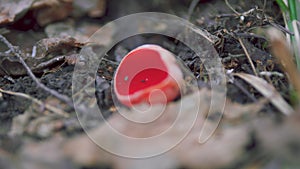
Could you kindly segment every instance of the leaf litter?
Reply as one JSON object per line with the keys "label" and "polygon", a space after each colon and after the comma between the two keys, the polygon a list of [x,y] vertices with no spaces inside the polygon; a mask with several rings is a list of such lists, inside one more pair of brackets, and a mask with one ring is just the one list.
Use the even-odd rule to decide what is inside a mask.
{"label": "leaf litter", "polygon": [[[155,163],[165,159],[170,162],[169,167],[173,167],[178,165],[193,168],[217,168],[228,165],[232,163],[243,154],[244,148],[248,143],[248,136],[250,129],[246,126],[249,124],[244,124],[232,127],[220,127],[209,141],[205,144],[199,144],[198,139],[205,118],[204,114],[208,111],[210,102],[210,91],[202,89],[199,94],[206,97],[201,97],[200,104],[200,114],[195,123],[195,125],[187,137],[173,149],[161,156],[143,160],[136,160],[124,159],[110,154],[100,148],[95,144],[91,140],[87,135],[83,134],[71,139],[67,139],[55,146],[64,147],[64,148],[56,152],[64,154],[76,163],[85,166],[96,166],[105,163],[109,163],[118,168],[137,168],[144,163],[148,163],[150,161]],[[153,125],[145,126],[140,128],[135,126],[131,123],[123,119],[122,115],[116,114],[112,115],[108,120],[109,123],[118,124],[118,130],[127,135],[131,135],[135,137],[143,137],[155,134],[159,130],[165,126],[171,125],[175,116],[174,111],[177,111],[179,104],[177,103],[172,103],[166,108],[165,117]],[[188,116],[189,110],[194,109],[195,105],[189,100],[193,100],[199,95],[191,95],[183,99],[181,110]],[[97,128],[93,129],[92,133],[96,139],[102,139],[110,135],[105,128],[105,125],[101,125]],[[36,153],[33,157],[31,153],[31,158],[41,158],[43,153],[42,151],[38,151],[40,147],[45,149],[47,143],[35,144]],[[154,147],[164,142],[172,142],[173,136],[177,135],[176,130],[180,133],[180,125],[167,140],[160,140]],[[120,146],[123,144],[121,140],[106,140]],[[142,147],[131,147],[136,151],[144,151]],[[25,147],[24,153],[28,156],[30,154],[30,150]],[[230,104],[227,104],[227,109],[230,110]],[[220,159],[216,163],[215,159]],[[180,124],[184,126],[189,124]],[[171,163],[176,162],[175,165]],[[163,166],[156,166],[159,168]]]}

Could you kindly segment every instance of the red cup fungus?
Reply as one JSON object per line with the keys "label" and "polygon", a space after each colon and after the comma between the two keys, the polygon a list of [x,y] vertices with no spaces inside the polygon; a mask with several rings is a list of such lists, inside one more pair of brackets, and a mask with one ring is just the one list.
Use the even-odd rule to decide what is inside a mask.
{"label": "red cup fungus", "polygon": [[[178,64],[177,64],[175,56],[167,50],[157,45],[150,44],[146,44],[139,47],[133,50],[126,55],[121,61],[119,66],[116,71],[114,78],[114,89],[116,96],[121,103],[131,108],[134,105],[142,103],[155,104],[163,104],[167,102],[171,101],[178,97],[180,93],[180,87],[183,80],[183,74]],[[158,90],[161,92],[158,94],[154,94]]]}

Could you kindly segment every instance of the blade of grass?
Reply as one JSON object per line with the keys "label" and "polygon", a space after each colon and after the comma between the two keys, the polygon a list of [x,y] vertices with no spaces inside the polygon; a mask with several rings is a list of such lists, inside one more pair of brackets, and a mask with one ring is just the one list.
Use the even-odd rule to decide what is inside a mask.
{"label": "blade of grass", "polygon": [[291,36],[291,41],[295,57],[297,68],[299,71],[300,69],[300,53],[299,46],[300,44],[299,33],[296,22],[297,20],[297,12],[296,7],[297,3],[299,6],[300,4],[297,0],[288,0],[288,8],[290,20],[288,22],[288,26],[290,30],[290,31],[294,32],[294,36]]}
{"label": "blade of grass", "polygon": [[299,50],[300,43],[299,30],[296,23],[298,18],[297,17],[297,5],[300,5],[300,2],[296,0],[287,0],[287,4],[282,0],[276,0],[277,3],[282,11],[284,19],[288,29],[294,34],[290,36],[291,47],[292,46],[296,62],[297,68],[299,71],[300,69],[300,48]]}
{"label": "blade of grass", "polygon": [[286,4],[285,4],[283,0],[276,0],[276,1],[280,8],[283,12],[288,12],[288,8]]}
{"label": "blade of grass", "polygon": [[290,18],[291,21],[296,20],[297,20],[297,16],[296,5],[296,0],[288,0],[288,6],[289,10]]}

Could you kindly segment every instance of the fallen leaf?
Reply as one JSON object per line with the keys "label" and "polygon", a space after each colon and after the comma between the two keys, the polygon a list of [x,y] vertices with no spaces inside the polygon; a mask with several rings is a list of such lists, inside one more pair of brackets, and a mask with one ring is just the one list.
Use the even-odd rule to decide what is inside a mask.
{"label": "fallen leaf", "polygon": [[234,73],[233,75],[239,77],[247,82],[260,92],[263,96],[270,100],[273,105],[284,114],[287,115],[289,115],[293,113],[294,111],[293,109],[282,97],[271,84],[267,83],[264,79],[248,74],[242,73]]}
{"label": "fallen leaf", "polygon": [[[299,114],[294,114],[285,118],[280,122],[272,120],[268,117],[259,117],[250,121],[246,121],[240,125],[221,127],[209,141],[204,144],[199,144],[197,140],[199,131],[199,127],[203,124],[198,120],[190,135],[172,150],[159,156],[143,159],[136,159],[124,158],[110,154],[96,145],[86,134],[82,134],[76,137],[71,138],[67,138],[57,135],[50,139],[42,142],[33,142],[27,141],[15,158],[20,160],[12,162],[8,158],[9,164],[21,166],[25,169],[50,168],[54,167],[58,169],[87,167],[88,168],[103,166],[110,166],[110,168],[135,169],[135,168],[158,169],[169,169],[178,167],[211,169],[224,168],[232,168],[230,164],[237,164],[244,154],[249,158],[249,153],[245,150],[254,133],[255,144],[256,142],[255,151],[256,157],[261,157],[260,155],[281,160],[293,161],[299,165],[300,150],[296,148],[300,146],[300,137],[299,130],[300,126],[299,119]],[[93,134],[103,135],[106,133],[95,133],[98,132],[104,132],[99,127]],[[251,150],[250,151],[251,157],[249,161],[252,165],[253,161]],[[3,159],[0,148],[0,160]],[[105,136],[98,139],[108,139]],[[156,146],[161,143],[159,142],[152,146]],[[115,116],[114,119],[120,118]]]}
{"label": "fallen leaf", "polygon": [[67,107],[66,106],[66,105],[61,104],[57,99],[50,97],[45,101],[47,103],[46,107],[50,105],[57,108],[55,109],[60,112],[51,112],[46,108],[40,105],[35,104],[37,103],[32,103],[26,111],[22,114],[18,115],[13,118],[13,120],[10,132],[9,131],[9,136],[13,137],[17,136],[21,136],[25,134],[40,138],[47,138],[53,134],[57,131],[61,130],[64,126],[63,122],[64,118],[63,119],[59,113],[67,114],[62,110]]}
{"label": "fallen leaf", "polygon": [[[85,44],[79,42],[75,39],[69,36],[63,36],[65,37],[47,38],[42,39],[35,43],[33,49],[35,49],[34,55],[30,56],[22,50],[20,50],[21,56],[25,61],[33,73],[42,73],[49,68],[53,68],[53,65],[64,62],[65,57],[72,56],[76,51]],[[19,76],[27,74],[26,70],[18,58],[11,53],[8,53],[8,56],[0,57],[0,76],[10,75],[15,76]],[[52,53],[54,55],[48,55]]]}
{"label": "fallen leaf", "polygon": [[43,58],[50,53],[62,51],[65,51],[83,46],[83,44],[79,42],[76,41],[76,39],[68,36],[68,37],[47,38],[41,40],[36,43],[36,59],[41,59]]}
{"label": "fallen leaf", "polygon": [[32,6],[34,9],[46,7],[51,6],[59,5],[59,4],[61,0],[38,0],[34,2]]}
{"label": "fallen leaf", "polygon": [[240,119],[245,116],[251,117],[256,116],[259,111],[263,108],[267,101],[266,99],[262,99],[254,103],[244,104],[234,103],[229,100],[227,100],[227,102],[225,106],[224,114],[224,118],[227,120],[232,121],[239,121],[243,122],[244,121]]}
{"label": "fallen leaf", "polygon": [[36,18],[37,21],[40,26],[44,26],[52,22],[61,20],[66,18],[71,15],[73,8],[73,0],[49,0],[51,1],[45,0],[39,0],[41,1],[36,1],[31,9],[35,12]]}
{"label": "fallen leaf", "polygon": [[[134,145],[131,147],[121,140],[111,138],[110,130],[105,125],[101,125],[90,133],[94,141],[86,135],[82,135],[66,142],[64,148],[65,154],[76,163],[82,166],[97,166],[103,164],[111,164],[117,168],[139,168],[148,164],[153,168],[153,164],[161,164],[154,167],[157,168],[172,168],[182,166],[190,168],[195,168],[212,169],[227,166],[235,162],[241,156],[248,141],[248,137],[249,131],[246,125],[237,126],[230,128],[224,128],[220,127],[206,143],[200,144],[198,140],[201,130],[206,119],[206,115],[210,105],[210,91],[202,90],[199,95],[196,94],[188,96],[182,99],[182,105],[179,103],[170,103],[165,110],[162,117],[156,120],[154,124],[136,125],[129,121],[124,119],[119,113],[114,114],[108,121],[116,130],[127,136],[138,138],[142,138],[156,135],[170,126],[176,118],[176,113],[179,109],[187,116],[191,116],[191,111],[194,111],[198,103],[195,103],[196,97],[200,97],[199,106],[200,108],[198,117],[192,129],[182,142],[177,145],[173,149],[166,153],[157,157],[136,160],[123,158],[108,153],[99,147],[94,143],[100,140],[105,141],[112,146],[122,147],[135,152],[147,152],[145,148]],[[174,139],[181,133],[183,127],[189,125],[182,121],[181,125],[171,127],[174,131],[166,138],[162,139],[152,146],[160,146],[168,144],[172,144]],[[128,111],[129,114],[139,119],[144,118],[133,111]],[[213,127],[213,121],[208,121],[208,126]],[[231,107],[229,103],[228,109]]]}
{"label": "fallen leaf", "polygon": [[[151,123],[141,124],[137,125],[126,119],[119,113],[115,113],[108,118],[107,122],[116,130],[127,136],[138,138],[150,137],[161,133],[172,126],[172,132],[165,137],[161,138],[154,144],[150,144],[149,147],[142,147],[134,144],[128,145],[125,140],[114,139],[108,126],[103,123],[99,123],[98,127],[90,129],[89,136],[84,133],[72,138],[64,138],[56,139],[55,134],[53,139],[42,143],[34,143],[30,142],[25,145],[19,155],[22,165],[34,167],[40,166],[43,162],[47,163],[46,167],[55,166],[62,169],[62,165],[75,165],[89,167],[108,165],[114,168],[130,169],[135,168],[154,168],[158,169],[169,168],[174,168],[182,166],[190,168],[216,169],[222,167],[230,166],[238,162],[246,152],[245,148],[249,142],[250,137],[253,130],[251,123],[247,122],[232,125],[220,124],[208,141],[202,144],[199,143],[199,136],[205,120],[208,127],[208,132],[215,124],[214,119],[206,116],[215,114],[209,112],[211,101],[211,91],[204,88],[197,93],[185,96],[179,101],[168,104],[160,117]],[[119,157],[107,152],[94,143],[93,141],[103,141],[114,147],[130,151],[144,153],[153,148],[171,144],[176,146],[165,153],[158,156],[142,159],[134,159]],[[264,102],[260,101],[258,106],[251,104],[244,106],[227,100],[224,117],[229,118],[236,118],[241,115],[259,111],[263,106]],[[188,119],[193,118],[195,121],[190,132],[180,143],[174,145],[174,142],[186,127],[190,125],[190,121],[180,120],[178,125],[173,125],[174,120],[178,120],[178,110]],[[145,120],[162,108],[158,104],[145,114],[138,113],[134,110],[123,110],[125,114],[134,119]],[[34,128],[41,126],[38,124],[52,124],[43,120],[43,115],[39,118],[34,118],[31,125],[27,125],[25,129],[31,126]],[[199,105],[199,113],[196,118],[191,111],[196,111]],[[38,133],[39,130],[32,130]],[[234,111],[230,115],[230,110]],[[53,104],[57,104],[54,100]],[[225,123],[229,121],[222,121]],[[93,139],[91,141],[90,135]],[[68,161],[72,163],[66,163]]]}
{"label": "fallen leaf", "polygon": [[287,39],[283,34],[283,33],[278,30],[274,28],[271,28],[267,30],[267,34],[270,39],[272,52],[277,59],[279,60],[282,67],[288,75],[289,79],[291,83],[297,91],[298,92],[298,96],[300,96],[300,87],[299,72],[294,62],[294,57],[288,45]]}
{"label": "fallen leaf", "polygon": [[35,0],[0,0],[0,25],[3,25],[14,22],[17,19],[26,13],[31,6],[34,1]]}
{"label": "fallen leaf", "polygon": [[260,147],[263,147],[264,153],[268,153],[268,154],[276,159],[287,161],[289,164],[293,164],[291,162],[298,164],[297,166],[300,166],[300,148],[299,150],[300,144],[300,132],[299,134],[300,126],[300,113],[299,111],[287,117],[280,122],[269,118],[260,118],[253,121],[254,126],[254,130],[256,134],[257,138],[260,143]]}
{"label": "fallen leaf", "polygon": [[7,134],[10,135],[12,137],[20,135],[23,135],[24,131],[25,129],[26,131],[26,126],[29,122],[31,117],[32,117],[32,113],[29,113],[28,111],[23,114],[17,116],[13,118],[12,126],[10,132]]}
{"label": "fallen leaf", "polygon": [[25,145],[22,149],[19,155],[19,157],[20,157],[16,163],[16,166],[22,166],[22,169],[54,169],[52,168],[61,169],[72,168],[76,168],[74,165],[70,164],[61,151],[63,143],[65,140],[63,137],[58,135],[53,137],[49,140],[44,141],[44,143],[34,142],[30,142]]}
{"label": "fallen leaf", "polygon": [[22,75],[27,74],[27,72],[26,70],[17,58],[18,57],[12,56],[8,57],[3,57],[0,61],[0,76],[10,75],[14,75],[18,76]]}
{"label": "fallen leaf", "polygon": [[[171,125],[173,132],[166,137],[161,139],[154,144],[148,145],[151,147],[140,147],[136,145],[131,145],[131,147],[123,147],[128,145],[121,140],[111,138],[110,130],[101,122],[98,127],[91,129],[90,135],[82,134],[72,138],[61,138],[61,136],[55,136],[50,140],[40,143],[34,143],[30,142],[25,144],[18,157],[21,161],[20,165],[25,166],[29,166],[33,168],[37,168],[44,164],[45,168],[54,167],[63,169],[66,166],[71,166],[76,164],[76,167],[82,167],[109,166],[116,169],[120,168],[125,169],[145,168],[168,169],[179,167],[210,169],[229,167],[239,162],[247,153],[246,147],[249,143],[254,130],[260,130],[260,125],[253,125],[253,121],[244,121],[244,123],[226,125],[227,121],[222,122],[209,140],[203,144],[199,144],[199,135],[205,120],[207,120],[207,112],[210,108],[211,96],[211,91],[203,89],[198,93],[186,96],[182,99],[182,103],[176,102],[168,104],[161,118],[159,118],[152,124],[139,125],[138,127],[130,121],[126,120],[118,113],[113,114],[107,121],[117,130],[126,135],[141,138],[154,135]],[[135,159],[125,158],[111,154],[96,145],[94,141],[105,141],[113,146],[123,149],[123,148],[142,153],[149,148],[169,144],[173,142],[184,127],[188,125],[186,121],[181,121],[180,125],[172,126],[180,107],[185,117],[193,117],[191,111],[195,110],[199,102],[199,114],[192,129],[182,141],[169,151],[160,155],[143,159]],[[250,104],[244,107],[241,105],[227,101],[225,112],[225,117],[234,118],[238,115],[259,111],[265,101],[260,101],[258,107],[254,104]],[[127,110],[126,112],[138,119],[142,119],[148,117],[138,114],[134,111]],[[210,118],[207,122],[209,127],[214,126],[214,120]],[[236,108],[235,112],[232,117],[229,111]],[[152,111],[158,111],[156,106]],[[276,129],[272,132],[276,133]],[[93,140],[88,136],[92,136]],[[272,128],[265,128],[272,130]]]}

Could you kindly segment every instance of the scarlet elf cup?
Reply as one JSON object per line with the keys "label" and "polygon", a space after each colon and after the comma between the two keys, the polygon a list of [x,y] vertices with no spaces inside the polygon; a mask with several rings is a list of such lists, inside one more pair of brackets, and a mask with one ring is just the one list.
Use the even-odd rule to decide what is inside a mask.
{"label": "scarlet elf cup", "polygon": [[131,108],[134,105],[142,103],[155,104],[164,104],[168,102],[173,100],[180,95],[180,87],[183,82],[183,74],[178,64],[177,64],[175,56],[169,51],[157,45],[151,44],[147,44],[136,48],[127,54],[122,60],[115,74],[114,79],[114,89],[116,96],[121,103]]}

